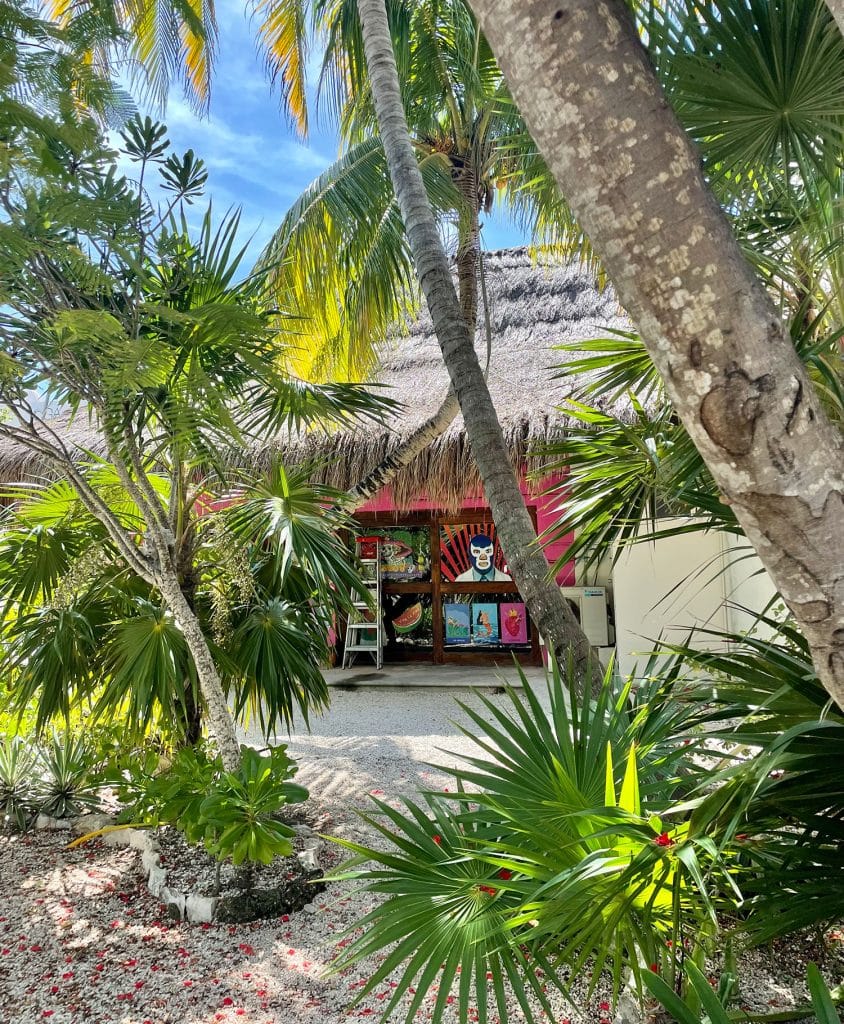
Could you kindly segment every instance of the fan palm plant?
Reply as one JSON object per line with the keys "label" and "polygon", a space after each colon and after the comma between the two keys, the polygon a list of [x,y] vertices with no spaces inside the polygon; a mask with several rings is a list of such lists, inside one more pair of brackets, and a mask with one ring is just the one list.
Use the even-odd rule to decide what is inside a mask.
{"label": "fan palm plant", "polygon": [[844,835],[844,790],[838,769],[844,750],[844,716],[831,700],[817,678],[805,638],[792,625],[761,616],[759,625],[766,635],[717,635],[732,645],[726,652],[700,651],[689,644],[673,648],[676,659],[672,668],[685,703],[698,706],[687,722],[700,743],[699,726],[705,726],[704,750],[718,767],[702,776],[699,788],[701,798],[692,819],[697,826],[717,833],[729,841],[740,836],[741,860],[745,866],[743,928],[756,943],[803,928],[824,927],[844,914],[844,888],[842,884],[842,839]]}
{"label": "fan palm plant", "polygon": [[619,687],[608,672],[595,702],[579,697],[570,673],[565,682],[555,667],[549,682],[549,711],[523,678],[523,691],[508,690],[504,707],[482,697],[480,709],[460,704],[470,723],[460,728],[477,748],[459,768],[446,770],[457,782],[456,792],[424,794],[421,802],[406,799],[401,810],[376,799],[377,814],[365,817],[378,834],[377,845],[341,841],[355,855],[335,876],[356,879],[387,898],[354,926],[366,929],[339,954],[337,969],[389,947],[388,954],[359,994],[365,995],[393,971],[400,971],[385,1020],[408,991],[416,989],[405,1019],[410,1020],[435,975],[440,988],[432,1019],[439,1020],[458,977],[457,1000],[464,1015],[471,1002],[487,1020],[488,987],[493,989],[497,1016],[506,1021],[505,984],[509,984],[527,1020],[534,1020],[538,1007],[550,1011],[543,985],[553,985],[566,994],[566,979],[586,971],[594,987],[602,970],[609,970],[618,994],[624,965],[639,973],[641,964],[662,964],[668,976],[680,967],[670,951],[692,945],[689,956],[700,956],[717,930],[716,908],[726,912],[738,897],[729,869],[734,853],[715,844],[671,798],[684,792],[679,772],[690,752],[677,738],[687,711],[649,691],[632,703],[630,687]]}

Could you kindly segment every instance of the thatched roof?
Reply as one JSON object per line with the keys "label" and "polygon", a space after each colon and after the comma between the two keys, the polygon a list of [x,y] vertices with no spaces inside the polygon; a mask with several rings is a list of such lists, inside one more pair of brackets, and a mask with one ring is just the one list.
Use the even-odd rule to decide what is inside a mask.
{"label": "thatched roof", "polygon": [[[555,378],[555,368],[566,359],[554,346],[604,336],[608,329],[631,329],[611,288],[599,293],[591,275],[578,264],[538,263],[525,247],[485,253],[484,265],[492,328],[492,341],[488,383],[514,465],[524,467],[531,447],[563,432],[570,421],[560,406],[576,392],[573,381]],[[315,433],[292,444],[297,460],[318,459],[323,463],[322,481],[344,490],[353,486],[399,443],[435,412],[447,392],[448,378],[427,309],[383,355],[375,379],[387,386],[389,396],[405,404],[404,412],[384,427],[368,424],[327,437]],[[423,495],[444,508],[457,509],[462,495],[479,488],[478,476],[468,447],[462,416],[458,416],[448,430],[392,483],[394,496],[398,508]],[[476,347],[482,366],[486,357],[486,338],[480,316]],[[623,416],[629,408],[617,408],[611,411]],[[290,454],[290,440],[283,445]]]}
{"label": "thatched roof", "polygon": [[[576,393],[573,381],[555,379],[555,368],[565,357],[554,346],[604,335],[608,328],[625,329],[630,327],[611,289],[599,293],[589,273],[579,266],[535,262],[525,247],[486,253],[484,265],[492,328],[492,344],[488,383],[514,464],[521,468],[527,464],[530,448],[564,431],[569,421],[560,406]],[[373,379],[386,386],[386,394],[403,404],[405,410],[385,426],[367,423],[339,432],[316,431],[294,437],[280,437],[275,444],[251,455],[260,461],[276,448],[290,461],[318,463],[318,479],[344,490],[354,486],[396,445],[435,412],[447,392],[448,378],[427,310],[386,348]],[[478,487],[477,473],[468,448],[462,417],[458,417],[447,431],[392,484],[398,506],[424,494],[446,509],[459,507],[461,496]],[[17,446],[0,439],[0,479],[19,479],[46,471],[42,463]],[[90,450],[99,448],[96,432],[87,417],[80,415],[72,425],[60,418],[50,423],[68,444]],[[482,328],[478,332],[477,348],[482,364],[486,356],[486,338]]]}

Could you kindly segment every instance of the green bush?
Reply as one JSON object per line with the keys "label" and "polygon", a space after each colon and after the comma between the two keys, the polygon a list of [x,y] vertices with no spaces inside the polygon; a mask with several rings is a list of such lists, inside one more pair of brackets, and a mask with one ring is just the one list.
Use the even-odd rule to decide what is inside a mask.
{"label": "green bush", "polygon": [[485,1020],[488,980],[495,994],[499,1018],[508,1019],[503,984],[508,981],[528,1021],[534,1019],[528,995],[547,1010],[546,983],[565,991],[565,976],[588,972],[594,987],[602,970],[610,971],[617,995],[625,967],[640,976],[643,964],[659,964],[669,976],[682,966],[671,950],[689,947],[689,957],[700,959],[717,932],[719,915],[733,913],[741,895],[735,885],[736,855],[731,847],[720,848],[707,833],[692,827],[683,781],[692,748],[679,739],[687,709],[671,705],[657,683],[636,697],[608,673],[596,702],[577,696],[571,675],[565,685],[556,667],[548,682],[550,710],[546,712],[524,677],[521,694],[508,687],[506,710],[480,696],[481,710],[460,705],[472,724],[462,729],[479,751],[452,770],[457,791],[442,794],[424,793],[420,802],[405,800],[403,810],[375,800],[380,815],[365,818],[381,835],[378,847],[337,840],[355,855],[333,877],[360,879],[369,891],[387,896],[358,925],[365,929],[336,960],[337,970],[382,950],[387,956],[359,993],[365,995],[401,966],[393,998],[385,1008],[385,1020],[412,987],[416,990],[405,1018],[410,1021],[435,977],[440,991],[432,1019],[440,1020],[452,985],[459,976],[458,1001],[462,1013],[473,1003]]}
{"label": "green bush", "polygon": [[73,817],[99,806],[99,791],[103,783],[97,751],[88,738],[69,732],[53,732],[47,740],[40,743],[17,736],[5,736],[0,744],[0,808],[5,822],[24,830],[38,813],[57,818]]}
{"label": "green bush", "polygon": [[102,783],[98,770],[96,752],[85,737],[68,732],[62,733],[54,731],[47,742],[39,746],[37,757],[38,772],[34,784],[34,798],[40,812],[55,818],[74,817],[99,806],[99,793]]}
{"label": "green bush", "polygon": [[844,714],[831,701],[817,679],[806,641],[791,624],[761,619],[771,634],[767,637],[720,633],[717,638],[730,642],[728,651],[699,651],[687,646],[674,648],[677,660],[670,670],[674,699],[683,701],[693,713],[684,728],[715,766],[700,774],[695,793],[698,804],[693,816],[696,826],[717,835],[720,843],[734,843],[740,854],[744,897],[742,928],[753,942],[763,942],[802,928],[823,928],[844,916],[844,786],[840,766],[844,761]]}
{"label": "green bush", "polygon": [[249,867],[259,863],[268,864],[274,857],[292,855],[294,830],[278,817],[284,808],[308,799],[308,790],[292,781],[298,769],[283,744],[263,754],[247,746],[242,747],[240,767],[236,773],[225,772],[218,758],[209,758],[202,748],[185,748],[178,751],[169,765],[160,771],[161,755],[151,754],[135,764],[117,787],[118,795],[128,803],[121,817],[125,820],[153,825],[166,824],[179,829],[189,843],[202,843],[215,859]]}
{"label": "green bush", "polygon": [[4,825],[25,829],[36,810],[32,788],[33,775],[35,770],[35,754],[31,747],[19,736],[4,736],[0,742],[0,809]]}

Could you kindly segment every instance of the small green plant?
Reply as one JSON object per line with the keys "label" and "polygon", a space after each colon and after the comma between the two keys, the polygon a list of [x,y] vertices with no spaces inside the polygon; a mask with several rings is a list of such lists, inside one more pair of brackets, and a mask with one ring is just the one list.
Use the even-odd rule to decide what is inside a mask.
{"label": "small green plant", "polygon": [[160,755],[150,755],[135,765],[118,788],[118,795],[132,801],[121,817],[129,821],[141,821],[149,825],[167,824],[179,829],[189,843],[201,843],[218,862],[228,861],[244,870],[241,876],[245,888],[252,885],[254,865],[270,863],[275,857],[292,855],[294,830],[278,817],[285,807],[307,800],[308,790],[292,781],[299,768],[288,755],[286,745],[280,745],[263,754],[245,745],[241,750],[241,764],[236,772],[225,772],[218,758],[210,759],[202,748],[182,748],[162,771]]}
{"label": "small green plant", "polygon": [[229,859],[235,865],[260,863],[267,864],[276,856],[289,856],[293,851],[291,840],[295,831],[276,817],[286,805],[304,802],[308,796],[307,789],[290,781],[298,768],[286,754],[286,747],[274,747],[266,757],[251,748],[244,746],[240,770],[236,773],[224,773],[200,806],[200,814],[207,827],[206,846],[218,860]]}
{"label": "small green plant", "polygon": [[99,806],[99,791],[102,784],[97,772],[96,754],[83,735],[53,732],[46,744],[39,748],[37,759],[38,774],[34,784],[34,797],[40,812],[55,818],[64,818],[76,816]]}
{"label": "small green plant", "polygon": [[34,796],[32,786],[35,767],[35,756],[31,746],[19,736],[4,736],[0,742],[0,813],[4,825],[10,825],[24,830],[35,812]]}
{"label": "small green plant", "polygon": [[732,1024],[741,1019],[781,1021],[805,1019],[813,1014],[817,1024],[842,1024],[835,1005],[844,1001],[844,985],[832,990],[827,987],[816,965],[810,962],[807,969],[807,981],[811,997],[811,1005],[798,1006],[784,1014],[740,1016],[728,1009],[735,986],[735,978],[729,974],[724,974],[714,988],[700,970],[692,962],[686,969],[691,999],[683,999],[656,973],[649,971],[644,974],[643,981],[649,992],[678,1024]]}

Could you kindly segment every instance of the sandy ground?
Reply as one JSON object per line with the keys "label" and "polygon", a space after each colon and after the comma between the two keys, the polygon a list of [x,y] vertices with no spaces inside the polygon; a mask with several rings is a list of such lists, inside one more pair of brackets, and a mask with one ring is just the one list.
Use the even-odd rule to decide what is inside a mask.
{"label": "sandy ground", "polygon": [[[356,1008],[348,1005],[377,964],[366,962],[340,976],[325,977],[326,966],[344,942],[340,934],[372,905],[372,898],[335,884],[315,902],[314,911],[248,925],[184,925],[163,919],[161,908],[140,883],[138,855],[132,851],[93,846],[67,851],[60,833],[0,834],[0,1021],[21,1024],[48,1020],[53,1024],[338,1024],[351,1018],[379,1016],[393,988],[387,981]],[[366,805],[370,792],[390,800],[419,786],[440,788],[447,780],[425,762],[448,764],[454,759],[438,750],[467,751],[472,745],[448,721],[459,715],[454,691],[335,690],[330,714],[312,723],[312,733],[296,732],[289,747],[301,764],[300,781],[311,788],[315,803],[326,817],[325,828],[349,835],[361,832],[353,810]],[[745,1002],[760,1009],[780,1009],[800,994],[803,963],[811,952],[795,944],[783,953],[755,953],[747,964]],[[610,1016],[600,991],[589,1005],[577,1010],[558,1001],[556,1020],[600,1024]],[[428,1020],[437,993],[434,987],[416,1018]],[[457,1022],[456,1006],[447,1004],[446,1021]]]}

